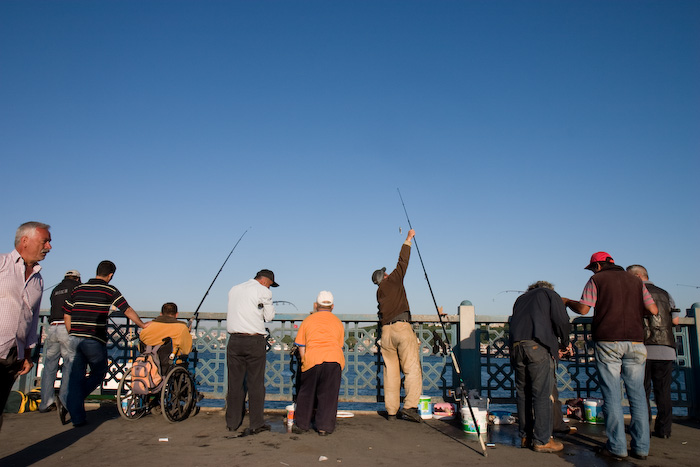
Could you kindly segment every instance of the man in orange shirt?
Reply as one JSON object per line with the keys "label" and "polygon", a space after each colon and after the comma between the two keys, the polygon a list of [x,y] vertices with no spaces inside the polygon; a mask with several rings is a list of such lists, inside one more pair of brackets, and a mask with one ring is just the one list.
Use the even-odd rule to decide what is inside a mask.
{"label": "man in orange shirt", "polygon": [[333,295],[328,291],[321,291],[314,306],[315,312],[306,318],[299,327],[295,343],[298,347],[302,362],[301,384],[297,397],[295,416],[296,425],[292,429],[294,433],[308,432],[311,426],[313,411],[316,407],[315,425],[319,435],[325,436],[333,432],[335,427],[341,376],[345,363],[343,350],[344,344],[344,328],[340,319],[332,313],[334,306]]}
{"label": "man in orange shirt", "polygon": [[153,346],[161,344],[164,338],[170,337],[172,339],[173,351],[176,356],[186,355],[192,350],[192,338],[187,324],[177,319],[178,313],[178,309],[176,303],[168,302],[163,305],[161,311],[161,315],[149,323],[149,326],[140,332],[139,338],[144,344]]}

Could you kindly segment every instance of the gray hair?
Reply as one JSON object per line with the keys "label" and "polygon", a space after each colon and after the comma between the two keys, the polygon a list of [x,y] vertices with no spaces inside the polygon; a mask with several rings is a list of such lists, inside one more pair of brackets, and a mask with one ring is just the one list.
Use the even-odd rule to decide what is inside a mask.
{"label": "gray hair", "polygon": [[547,288],[553,290],[554,290],[554,286],[552,283],[545,281],[538,281],[534,283],[529,285],[527,290],[529,291],[538,288]]}
{"label": "gray hair", "polygon": [[641,265],[637,264],[627,266],[626,271],[629,273],[648,279],[648,273],[645,267]]}
{"label": "gray hair", "polygon": [[16,232],[15,240],[14,244],[16,248],[20,244],[22,237],[33,235],[36,229],[44,229],[48,230],[51,228],[48,224],[32,221],[20,225]]}

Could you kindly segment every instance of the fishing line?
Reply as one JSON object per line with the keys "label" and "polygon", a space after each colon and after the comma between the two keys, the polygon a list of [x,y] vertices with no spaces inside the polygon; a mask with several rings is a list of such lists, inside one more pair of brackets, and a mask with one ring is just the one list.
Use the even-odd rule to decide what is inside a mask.
{"label": "fishing line", "polygon": [[[481,445],[484,457],[487,456],[485,443],[481,437],[480,430],[469,399],[469,395],[466,391],[460,368],[455,355],[452,350],[445,324],[441,313],[436,301],[428,276],[415,236],[412,239],[419,257],[421,265],[423,269],[426,281],[445,337],[445,347],[450,355],[456,372],[460,381],[461,397],[467,401],[471,416],[474,423],[479,441]],[[409,227],[412,231],[413,229],[406,207],[399,188],[397,189]]]}

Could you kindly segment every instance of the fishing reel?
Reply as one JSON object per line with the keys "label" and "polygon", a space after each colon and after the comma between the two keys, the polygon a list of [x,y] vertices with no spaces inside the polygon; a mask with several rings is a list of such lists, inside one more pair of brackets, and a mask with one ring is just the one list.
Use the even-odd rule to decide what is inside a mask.
{"label": "fishing reel", "polygon": [[447,344],[437,332],[436,330],[433,330],[433,344],[432,351],[434,355],[450,355],[451,350]]}

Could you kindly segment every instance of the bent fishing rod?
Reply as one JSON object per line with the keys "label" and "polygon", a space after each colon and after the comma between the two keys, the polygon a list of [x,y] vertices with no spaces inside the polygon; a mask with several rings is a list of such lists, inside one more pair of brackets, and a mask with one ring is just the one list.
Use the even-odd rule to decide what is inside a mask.
{"label": "bent fishing rod", "polygon": [[[414,235],[413,242],[417,251],[429,290],[445,337],[445,348],[450,355],[456,372],[459,379],[462,398],[466,399],[483,453],[484,457],[487,457],[486,447],[481,437],[480,429],[477,422],[468,394],[465,395],[464,387],[465,387],[461,372],[460,367],[451,346],[442,314],[437,304],[419,248]],[[399,195],[407,221],[410,229],[413,230],[402,195],[397,187],[397,191]]]}
{"label": "bent fishing rod", "polygon": [[212,287],[222,271],[225,265],[240,242],[245,234],[250,230],[250,226],[240,237],[231,250],[205,293],[189,322],[189,327],[191,331],[192,327],[192,323],[196,321],[198,326],[198,314],[201,307],[204,301],[208,295]]}

